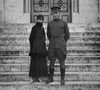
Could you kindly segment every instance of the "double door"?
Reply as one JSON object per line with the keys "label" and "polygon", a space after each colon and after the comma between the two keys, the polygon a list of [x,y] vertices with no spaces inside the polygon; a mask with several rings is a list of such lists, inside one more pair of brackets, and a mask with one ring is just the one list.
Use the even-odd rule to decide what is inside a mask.
{"label": "double door", "polygon": [[72,13],[71,7],[72,9],[71,4],[71,0],[31,0],[31,10],[30,8],[31,12],[30,15],[31,13],[31,23],[35,23],[36,22],[36,18],[38,14],[43,14],[44,16],[44,22],[46,23],[50,22],[53,18],[52,14],[51,13],[51,7],[53,6],[57,6],[61,7],[60,18],[64,20],[65,21],[70,23],[72,21],[71,17],[72,19],[72,16],[71,11]]}

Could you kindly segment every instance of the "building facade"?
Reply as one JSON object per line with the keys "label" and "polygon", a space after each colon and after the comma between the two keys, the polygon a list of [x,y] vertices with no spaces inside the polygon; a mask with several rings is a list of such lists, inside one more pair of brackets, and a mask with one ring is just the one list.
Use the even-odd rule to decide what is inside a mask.
{"label": "building facade", "polygon": [[67,22],[70,23],[96,23],[100,22],[100,0],[0,0],[0,24],[9,23],[34,23],[36,20],[36,15],[40,13],[44,15],[45,19],[44,22],[46,22],[46,23],[52,20],[52,16],[50,8],[53,6],[60,6],[61,8],[61,18]]}
{"label": "building facade", "polygon": [[[0,0],[0,90],[100,90],[100,0]],[[36,83],[34,84],[30,82],[33,80],[28,77],[29,72],[30,59],[29,54],[30,48],[29,41],[29,37],[31,30],[32,26],[35,24],[36,20],[36,16],[40,13],[44,15],[44,27],[46,34],[47,28],[47,23],[53,19],[52,14],[50,8],[53,6],[58,6],[58,4],[61,8],[61,12],[60,16],[64,21],[68,22],[69,29],[70,33],[70,38],[66,44],[67,52],[67,57],[65,61],[66,70],[65,75],[65,85],[63,86],[60,85],[60,66],[57,61],[55,64],[54,83],[47,85],[41,83]],[[46,39],[46,47],[48,50],[48,46],[49,42],[48,39]]]}

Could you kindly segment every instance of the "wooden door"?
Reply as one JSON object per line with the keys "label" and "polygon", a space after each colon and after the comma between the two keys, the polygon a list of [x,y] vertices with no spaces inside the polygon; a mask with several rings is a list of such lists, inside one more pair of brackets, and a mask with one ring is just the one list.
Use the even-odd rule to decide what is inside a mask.
{"label": "wooden door", "polygon": [[30,8],[31,12],[30,14],[31,16],[31,23],[35,23],[36,21],[36,16],[39,14],[43,14],[44,16],[44,22],[47,23],[53,19],[53,16],[51,14],[51,9],[49,9],[53,6],[60,6],[61,7],[61,11],[60,15],[61,19],[62,19],[67,22],[71,22],[72,15],[71,12],[71,0],[31,0],[31,10]]}

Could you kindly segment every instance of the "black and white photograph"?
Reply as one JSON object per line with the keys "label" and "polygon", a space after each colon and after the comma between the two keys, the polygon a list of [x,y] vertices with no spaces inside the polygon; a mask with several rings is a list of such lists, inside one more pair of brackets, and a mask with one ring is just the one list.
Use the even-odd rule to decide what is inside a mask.
{"label": "black and white photograph", "polygon": [[100,90],[100,0],[0,0],[0,90]]}

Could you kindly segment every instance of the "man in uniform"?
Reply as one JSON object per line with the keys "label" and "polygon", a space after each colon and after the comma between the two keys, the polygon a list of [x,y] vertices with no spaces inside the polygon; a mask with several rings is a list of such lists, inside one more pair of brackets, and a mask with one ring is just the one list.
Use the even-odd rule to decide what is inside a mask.
{"label": "man in uniform", "polygon": [[52,21],[48,23],[47,28],[47,36],[50,42],[49,41],[48,54],[48,59],[50,60],[49,73],[49,79],[47,80],[47,84],[51,82],[53,82],[54,66],[56,58],[58,58],[60,64],[61,78],[61,85],[64,85],[65,83],[64,77],[65,75],[65,67],[66,51],[66,43],[68,40],[70,36],[69,31],[69,30],[68,26],[66,22],[60,19],[60,8],[58,7],[52,7],[51,10],[53,15],[53,19]]}

